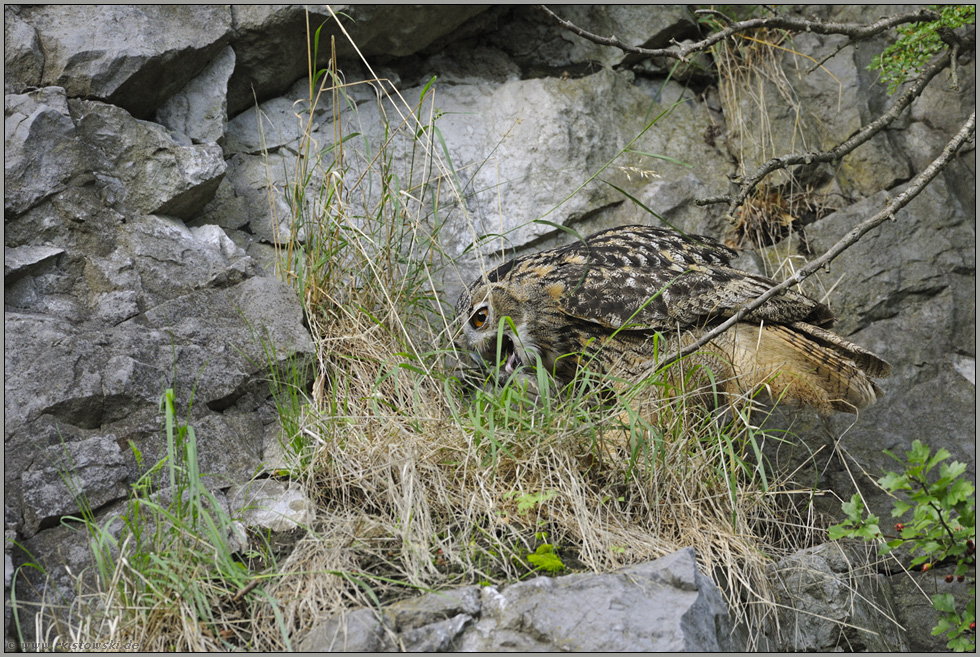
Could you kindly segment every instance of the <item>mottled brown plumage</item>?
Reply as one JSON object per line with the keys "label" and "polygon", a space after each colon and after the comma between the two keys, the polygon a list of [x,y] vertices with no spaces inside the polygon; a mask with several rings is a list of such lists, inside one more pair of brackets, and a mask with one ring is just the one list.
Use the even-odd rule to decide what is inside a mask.
{"label": "mottled brown plumage", "polygon": [[[456,308],[460,324],[457,344],[491,362],[496,358],[498,329],[503,319],[501,351],[505,373],[540,362],[560,384],[568,383],[582,365],[632,383],[652,374],[658,365],[776,284],[771,279],[734,269],[728,262],[737,254],[708,237],[682,235],[672,230],[642,226],[629,226],[604,231],[567,246],[514,259],[475,280],[462,294]],[[853,412],[870,404],[881,394],[872,377],[888,376],[890,366],[872,353],[830,332],[834,317],[826,306],[799,293],[789,291],[773,298],[686,360],[685,372],[699,366],[698,385],[709,385],[708,368],[721,391],[733,396],[766,388],[772,397],[820,409]]]}

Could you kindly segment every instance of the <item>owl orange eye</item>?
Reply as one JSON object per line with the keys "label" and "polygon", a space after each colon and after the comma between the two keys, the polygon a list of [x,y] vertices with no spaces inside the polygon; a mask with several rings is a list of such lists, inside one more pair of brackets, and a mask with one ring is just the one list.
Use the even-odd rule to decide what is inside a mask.
{"label": "owl orange eye", "polygon": [[473,327],[479,329],[486,323],[488,315],[487,307],[482,307],[476,311],[471,318],[470,322]]}

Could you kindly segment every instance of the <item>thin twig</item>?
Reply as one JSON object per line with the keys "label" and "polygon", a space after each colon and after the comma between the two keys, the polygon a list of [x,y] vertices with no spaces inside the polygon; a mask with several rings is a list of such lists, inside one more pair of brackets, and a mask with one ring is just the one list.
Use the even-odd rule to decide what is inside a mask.
{"label": "thin twig", "polygon": [[232,603],[235,603],[239,601],[246,595],[253,590],[260,584],[261,580],[257,578],[253,580],[235,594],[231,600]]}
{"label": "thin twig", "polygon": [[677,356],[668,362],[674,362],[696,351],[734,325],[749,313],[758,308],[771,298],[792,286],[798,284],[833,260],[842,252],[857,242],[859,238],[888,219],[892,218],[924,189],[949,163],[959,148],[975,133],[976,115],[975,110],[958,132],[934,161],[915,177],[906,189],[893,198],[887,201],[886,207],[872,217],[854,227],[840,240],[820,257],[800,269],[796,273],[744,306],[730,318],[704,335],[695,342],[679,351]]}
{"label": "thin twig", "polygon": [[614,47],[628,53],[652,57],[667,57],[686,61],[692,54],[706,50],[716,43],[738,33],[753,29],[771,28],[830,35],[837,34],[847,36],[854,40],[864,39],[880,33],[897,25],[912,22],[934,21],[940,18],[938,14],[927,9],[910,12],[879,20],[872,24],[825,22],[820,20],[781,16],[751,19],[734,23],[698,42],[688,45],[657,49],[650,49],[627,45],[615,37],[602,37],[589,32],[558,16],[544,5],[536,5],[537,9],[563,28],[599,45]]}

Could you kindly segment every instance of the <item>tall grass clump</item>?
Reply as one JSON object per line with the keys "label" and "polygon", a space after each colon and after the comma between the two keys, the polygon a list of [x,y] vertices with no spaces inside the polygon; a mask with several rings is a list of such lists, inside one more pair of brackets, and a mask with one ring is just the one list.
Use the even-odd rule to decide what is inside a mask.
{"label": "tall grass clump", "polygon": [[[248,649],[256,644],[251,621],[258,604],[265,613],[277,614],[276,601],[263,592],[261,575],[248,570],[243,561],[247,539],[245,528],[230,516],[226,505],[203,486],[198,465],[197,439],[193,427],[179,422],[172,389],[167,389],[160,399],[167,455],[143,473],[120,512],[108,522],[99,525],[83,502],[83,517],[69,520],[88,533],[93,566],[76,576],[77,593],[67,609],[44,604],[37,618],[37,639],[63,648],[108,651],[186,652]],[[138,465],[143,463],[142,454],[133,446]],[[280,632],[279,641],[288,646],[288,636]]]}
{"label": "tall grass clump", "polygon": [[813,527],[796,510],[798,494],[787,489],[763,458],[764,443],[778,439],[758,428],[758,414],[709,412],[663,382],[679,379],[658,374],[636,386],[621,386],[585,369],[571,385],[559,391],[543,372],[523,369],[509,378],[470,372],[453,346],[453,301],[442,294],[444,280],[471,281],[479,271],[461,271],[442,247],[446,235],[480,235],[466,213],[466,187],[441,138],[432,83],[408,101],[387,80],[368,79],[378,103],[355,105],[339,69],[314,70],[311,57],[310,96],[299,115],[307,127],[295,171],[284,191],[291,207],[290,230],[279,245],[281,273],[301,294],[317,351],[317,370],[309,404],[300,415],[290,444],[303,452],[304,467],[296,472],[317,504],[318,523],[282,566],[283,574],[266,588],[278,600],[288,632],[306,630],[318,619],[356,606],[377,605],[424,590],[474,583],[499,584],[539,574],[577,569],[605,571],[694,545],[705,569],[725,588],[737,618],[758,629],[774,609],[766,568],[771,558],[814,542]]}

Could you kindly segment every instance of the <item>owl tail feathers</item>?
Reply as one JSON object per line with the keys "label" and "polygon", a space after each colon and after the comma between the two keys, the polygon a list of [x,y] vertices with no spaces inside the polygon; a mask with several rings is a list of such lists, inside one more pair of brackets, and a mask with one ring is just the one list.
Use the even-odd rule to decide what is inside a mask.
{"label": "owl tail feathers", "polygon": [[751,323],[740,323],[712,343],[730,359],[733,374],[727,385],[729,394],[751,392],[765,388],[774,400],[813,407],[822,412],[839,411],[853,413],[872,404],[883,393],[871,378],[887,376],[890,372],[890,366],[872,353],[825,329],[799,322],[791,325],[762,325]]}

